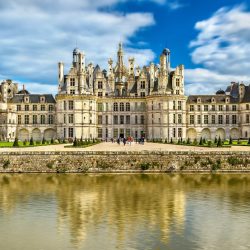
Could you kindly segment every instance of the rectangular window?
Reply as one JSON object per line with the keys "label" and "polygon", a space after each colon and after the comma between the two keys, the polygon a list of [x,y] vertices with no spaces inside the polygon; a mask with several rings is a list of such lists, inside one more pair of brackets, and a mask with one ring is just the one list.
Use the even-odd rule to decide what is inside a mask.
{"label": "rectangular window", "polygon": [[178,137],[181,138],[182,138],[182,128],[178,128]]}
{"label": "rectangular window", "polygon": [[29,124],[29,115],[25,115],[25,124]]}
{"label": "rectangular window", "polygon": [[214,124],[215,124],[215,115],[212,115],[212,119],[211,123]]}
{"label": "rectangular window", "polygon": [[71,138],[75,137],[74,136],[74,130],[71,126],[69,129],[68,127],[68,136]]}
{"label": "rectangular window", "polygon": [[120,103],[120,111],[124,111],[124,103]]}
{"label": "rectangular window", "polygon": [[178,114],[178,124],[181,124],[182,122],[182,115],[180,114]]}
{"label": "rectangular window", "polygon": [[201,124],[201,115],[198,115],[197,118],[197,123],[200,124]]}
{"label": "rectangular window", "polygon": [[249,118],[249,114],[246,114],[246,123],[249,123],[250,119]]}
{"label": "rectangular window", "polygon": [[102,89],[103,88],[102,81],[98,81],[98,89]]}
{"label": "rectangular window", "polygon": [[204,124],[208,124],[208,115],[204,115]]}
{"label": "rectangular window", "polygon": [[53,115],[49,115],[48,118],[48,124],[53,124],[54,122]]}
{"label": "rectangular window", "polygon": [[21,111],[21,105],[17,105],[17,111]]}
{"label": "rectangular window", "polygon": [[21,124],[21,115],[18,115],[18,124]]}
{"label": "rectangular window", "polygon": [[178,101],[178,110],[182,110],[182,102],[180,101]]}
{"label": "rectangular window", "polygon": [[190,105],[190,111],[194,111],[194,105]]}
{"label": "rectangular window", "polygon": [[219,111],[223,111],[223,105],[219,105]]}
{"label": "rectangular window", "polygon": [[75,78],[70,78],[70,86],[73,87],[75,86]]}
{"label": "rectangular window", "polygon": [[66,128],[64,128],[64,137],[65,139],[67,135],[66,134]]}
{"label": "rectangular window", "polygon": [[249,110],[249,104],[246,104],[246,110]]}
{"label": "rectangular window", "polygon": [[107,102],[105,106],[106,106],[106,111],[109,111],[108,104]]}
{"label": "rectangular window", "polygon": [[68,108],[69,110],[73,110],[74,108],[74,103],[71,99],[69,102],[68,100]]}
{"label": "rectangular window", "polygon": [[219,124],[223,124],[223,117],[224,116],[220,115],[218,117],[218,122]]}
{"label": "rectangular window", "polygon": [[141,89],[145,89],[145,81],[141,81]]}
{"label": "rectangular window", "polygon": [[237,110],[237,106],[236,105],[232,105],[232,111],[236,111]]}
{"label": "rectangular window", "polygon": [[173,110],[177,109],[176,108],[176,104],[174,100],[173,102]]}
{"label": "rectangular window", "polygon": [[105,119],[107,126],[108,124],[108,116],[106,115]]}
{"label": "rectangular window", "polygon": [[130,111],[130,103],[126,103],[126,111]]}
{"label": "rectangular window", "polygon": [[40,122],[41,124],[45,124],[45,115],[41,115],[40,118]]}
{"label": "rectangular window", "polygon": [[141,124],[144,124],[144,115],[141,115]]}
{"label": "rectangular window", "polygon": [[68,117],[68,123],[73,124],[74,122],[74,115],[73,114],[69,114]]}
{"label": "rectangular window", "polygon": [[194,124],[194,115],[190,115],[190,124]]}
{"label": "rectangular window", "polygon": [[114,115],[113,119],[114,117],[114,124],[117,125],[118,123],[118,116],[116,115]]}
{"label": "rectangular window", "polygon": [[126,115],[126,124],[130,124],[130,116],[128,115]]}
{"label": "rectangular window", "polygon": [[141,97],[145,97],[145,92],[141,92],[140,95]]}
{"label": "rectangular window", "polygon": [[102,112],[103,110],[103,104],[102,103],[98,103],[97,106],[97,111]]}
{"label": "rectangular window", "polygon": [[226,115],[226,124],[229,124],[229,115]]}
{"label": "rectangular window", "polygon": [[33,115],[33,124],[37,124],[37,115]]}
{"label": "rectangular window", "polygon": [[66,123],[66,114],[64,114],[64,123]]}
{"label": "rectangular window", "polygon": [[75,90],[74,89],[70,89],[70,94],[73,95],[75,94]]}
{"label": "rectangular window", "polygon": [[54,106],[53,105],[49,105],[49,111],[53,111],[54,110]]}
{"label": "rectangular window", "polygon": [[116,138],[118,137],[118,129],[116,128],[114,128],[113,133],[113,137]]}
{"label": "rectangular window", "polygon": [[41,105],[41,111],[45,111],[45,105]]}
{"label": "rectangular window", "polygon": [[229,105],[226,105],[226,111],[229,111]]}
{"label": "rectangular window", "polygon": [[114,103],[113,107],[113,111],[118,111],[118,103]]}
{"label": "rectangular window", "polygon": [[201,105],[198,105],[197,108],[198,111],[201,111]]}
{"label": "rectangular window", "polygon": [[237,124],[237,116],[236,115],[232,115],[232,124]]}
{"label": "rectangular window", "polygon": [[37,111],[37,105],[33,105],[33,111]]}
{"label": "rectangular window", "polygon": [[128,137],[130,136],[130,129],[126,129],[126,133],[125,131],[126,135],[125,133],[126,137]]}
{"label": "rectangular window", "polygon": [[180,85],[180,79],[178,77],[176,80],[176,87],[179,87]]}
{"label": "rectangular window", "polygon": [[98,128],[98,138],[102,138],[102,128]]}
{"label": "rectangular window", "polygon": [[102,115],[98,115],[98,124],[102,124]]}
{"label": "rectangular window", "polygon": [[67,104],[65,100],[64,103],[64,110],[67,110]]}
{"label": "rectangular window", "polygon": [[102,92],[98,92],[98,97],[102,97],[103,95],[103,93]]}
{"label": "rectangular window", "polygon": [[177,129],[173,128],[173,136],[175,139],[176,135],[176,130]]}
{"label": "rectangular window", "polygon": [[176,121],[176,114],[173,114],[173,122],[175,125]]}
{"label": "rectangular window", "polygon": [[25,105],[25,111],[29,111],[29,105]]}
{"label": "rectangular window", "polygon": [[215,105],[212,105],[212,111],[215,111]]}
{"label": "rectangular window", "polygon": [[124,124],[124,116],[120,116],[120,124]]}
{"label": "rectangular window", "polygon": [[204,105],[204,111],[208,111],[208,105]]}
{"label": "rectangular window", "polygon": [[136,114],[135,119],[135,124],[138,124],[138,118]]}

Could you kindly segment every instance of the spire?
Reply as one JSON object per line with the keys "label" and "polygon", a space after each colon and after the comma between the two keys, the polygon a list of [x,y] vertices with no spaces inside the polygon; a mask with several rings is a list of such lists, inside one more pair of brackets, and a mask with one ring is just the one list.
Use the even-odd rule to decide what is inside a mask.
{"label": "spire", "polygon": [[122,77],[123,61],[123,51],[122,44],[120,41],[119,46],[119,48],[117,54],[117,62],[118,70],[117,68],[118,76],[118,81],[120,82],[122,81]]}

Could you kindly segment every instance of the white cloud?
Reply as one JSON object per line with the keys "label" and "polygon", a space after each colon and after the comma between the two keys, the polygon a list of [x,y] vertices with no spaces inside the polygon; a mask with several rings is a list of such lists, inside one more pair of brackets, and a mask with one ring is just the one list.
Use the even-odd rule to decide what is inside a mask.
{"label": "white cloud", "polygon": [[140,30],[144,29],[154,24],[154,18],[152,14],[140,12],[136,13],[122,13],[110,10],[105,11],[104,7],[112,7],[120,1],[116,0],[97,0],[93,1],[87,0],[82,1],[74,0],[56,0],[52,1],[46,0],[41,1],[23,0],[21,4],[19,0],[10,0],[6,2],[0,1],[1,28],[0,31],[0,55],[1,59],[0,66],[0,74],[4,75],[9,78],[14,78],[23,79],[30,82],[50,84],[57,84],[57,61],[64,61],[68,69],[71,63],[72,57],[71,53],[77,41],[78,47],[86,52],[86,63],[91,61],[96,64],[106,67],[108,58],[116,56],[117,45],[120,41],[124,42],[125,46],[129,53],[134,52],[139,64],[145,64],[154,59],[154,54],[151,49],[144,48],[135,50],[128,40]]}
{"label": "white cloud", "polygon": [[222,8],[215,12],[213,16],[206,20],[197,22],[195,26],[199,33],[196,39],[190,43],[190,47],[194,49],[191,54],[192,60],[195,64],[201,65],[205,68],[191,69],[186,70],[186,78],[187,82],[192,84],[187,86],[187,89],[190,88],[194,94],[202,90],[210,90],[214,92],[218,86],[224,88],[231,81],[250,81],[250,30],[250,12],[247,11],[243,5],[229,9],[227,8]]}

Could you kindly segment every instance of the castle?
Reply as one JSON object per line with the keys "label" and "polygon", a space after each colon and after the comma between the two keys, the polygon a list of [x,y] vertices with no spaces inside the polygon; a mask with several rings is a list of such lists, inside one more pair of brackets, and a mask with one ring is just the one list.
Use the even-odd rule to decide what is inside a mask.
{"label": "castle", "polygon": [[18,84],[8,80],[2,82],[0,86],[0,140],[12,140],[16,137],[21,140],[29,140],[32,136],[35,141],[48,140],[52,138],[93,138],[106,139],[131,136],[136,138],[178,140],[190,138],[192,140],[200,138],[211,139],[217,138],[226,139],[230,137],[234,139],[250,137],[250,121],[249,117],[250,93],[250,86],[233,82],[224,90],[219,90],[213,95],[192,95],[188,97],[184,95],[184,65],[179,65],[172,71],[170,63],[170,49],[164,49],[160,56],[160,64],[151,63],[147,66],[141,67],[135,67],[135,58],[129,58],[128,62],[124,63],[124,55],[122,44],[119,44],[116,64],[112,59],[108,60],[108,71],[92,64],[85,65],[85,55],[77,48],[73,50],[73,59],[72,66],[67,74],[64,74],[64,62],[58,62],[58,92],[55,97],[51,94],[31,94],[24,88],[18,91]]}

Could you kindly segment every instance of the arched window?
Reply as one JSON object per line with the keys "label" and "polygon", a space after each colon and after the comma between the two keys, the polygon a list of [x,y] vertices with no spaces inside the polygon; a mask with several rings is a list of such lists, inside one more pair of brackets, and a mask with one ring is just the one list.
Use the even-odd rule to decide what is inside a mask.
{"label": "arched window", "polygon": [[120,111],[124,111],[124,103],[120,103]]}
{"label": "arched window", "polygon": [[126,103],[126,111],[130,111],[130,103]]}
{"label": "arched window", "polygon": [[118,111],[118,103],[114,103],[113,108],[114,111]]}

